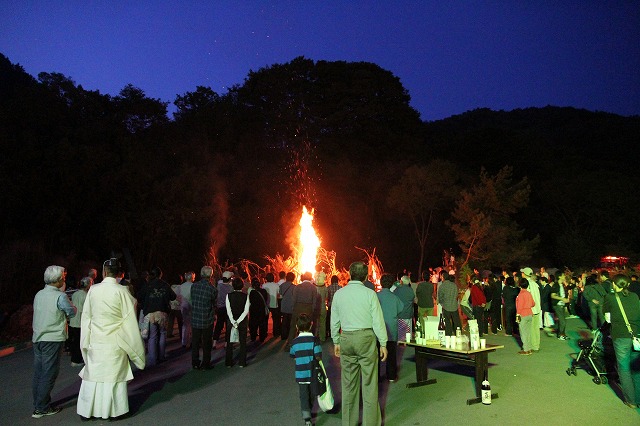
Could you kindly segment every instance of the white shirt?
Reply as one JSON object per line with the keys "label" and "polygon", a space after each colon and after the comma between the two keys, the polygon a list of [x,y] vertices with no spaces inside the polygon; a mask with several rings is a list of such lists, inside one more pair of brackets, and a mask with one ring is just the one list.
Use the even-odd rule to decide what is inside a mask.
{"label": "white shirt", "polygon": [[270,308],[277,308],[278,304],[277,299],[278,301],[279,289],[280,288],[279,284],[272,282],[268,282],[264,284],[263,283],[262,288],[266,290],[269,296],[269,300],[268,303]]}

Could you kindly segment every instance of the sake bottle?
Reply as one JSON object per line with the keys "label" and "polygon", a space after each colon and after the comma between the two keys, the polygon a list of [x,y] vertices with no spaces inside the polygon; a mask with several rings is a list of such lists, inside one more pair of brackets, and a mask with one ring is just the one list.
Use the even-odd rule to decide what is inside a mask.
{"label": "sake bottle", "polygon": [[438,327],[438,338],[440,341],[441,346],[445,346],[445,326],[444,319],[442,314],[440,314],[440,319]]}
{"label": "sake bottle", "polygon": [[490,405],[491,403],[491,391],[490,384],[486,375],[485,374],[485,378],[481,385],[481,396],[482,404],[486,405]]}

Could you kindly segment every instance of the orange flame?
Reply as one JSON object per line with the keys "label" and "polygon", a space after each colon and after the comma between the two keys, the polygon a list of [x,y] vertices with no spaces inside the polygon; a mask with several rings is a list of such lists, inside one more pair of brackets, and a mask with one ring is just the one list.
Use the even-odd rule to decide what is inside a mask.
{"label": "orange flame", "polygon": [[375,284],[379,284],[379,278],[377,269],[375,265],[376,264],[371,264],[371,272],[372,282]]}
{"label": "orange flame", "polygon": [[316,267],[318,250],[321,244],[320,240],[313,226],[314,212],[312,208],[310,213],[304,205],[299,223],[300,227],[299,241],[297,249],[297,263],[300,274],[307,272],[314,272]]}

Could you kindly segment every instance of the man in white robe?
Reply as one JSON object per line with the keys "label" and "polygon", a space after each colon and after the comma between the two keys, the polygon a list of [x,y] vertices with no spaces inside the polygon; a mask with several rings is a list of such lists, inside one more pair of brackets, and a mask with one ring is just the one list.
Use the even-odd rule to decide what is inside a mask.
{"label": "man in white robe", "polygon": [[145,352],[136,316],[135,301],[126,287],[117,283],[116,278],[121,266],[117,259],[108,259],[103,266],[103,282],[91,286],[86,299],[81,324],[81,347],[85,365],[79,374],[82,379],[77,406],[77,413],[84,418],[96,417],[105,419],[121,416],[129,412],[127,382],[133,379],[129,358],[140,370],[145,368]]}

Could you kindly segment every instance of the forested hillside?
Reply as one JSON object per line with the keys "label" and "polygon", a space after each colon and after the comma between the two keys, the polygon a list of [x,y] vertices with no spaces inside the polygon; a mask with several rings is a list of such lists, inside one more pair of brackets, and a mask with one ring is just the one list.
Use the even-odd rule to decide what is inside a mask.
{"label": "forested hillside", "polygon": [[[72,78],[51,71],[32,76],[0,54],[0,220],[0,281],[4,295],[28,302],[41,284],[43,268],[52,263],[64,264],[77,279],[90,266],[127,247],[138,270],[161,264],[170,279],[187,269],[197,270],[214,253],[220,262],[246,258],[262,264],[264,255],[291,254],[287,239],[303,204],[316,208],[316,223],[325,249],[335,250],[341,266],[363,256],[355,247],[375,249],[386,270],[418,269],[422,244],[424,265],[439,265],[444,248],[463,256],[451,216],[464,190],[481,194],[506,165],[513,167],[508,182],[523,190],[522,206],[508,213],[488,196],[482,201],[495,204],[492,224],[502,223],[511,234],[487,247],[491,254],[471,261],[482,267],[503,266],[487,263],[528,261],[557,267],[593,265],[601,254],[614,253],[637,257],[640,235],[638,227],[640,174],[636,172],[640,138],[640,118],[554,107],[502,111],[476,110],[436,122],[421,122],[418,113],[409,106],[410,96],[396,76],[374,64],[318,61],[301,58],[248,73],[244,83],[221,94],[203,86],[175,97],[176,115],[168,117],[166,103],[149,97],[131,82],[116,97],[76,84]],[[521,241],[537,242],[531,252],[519,248]],[[517,251],[519,256],[495,257],[495,252]],[[445,172],[451,180],[437,178]]]}

